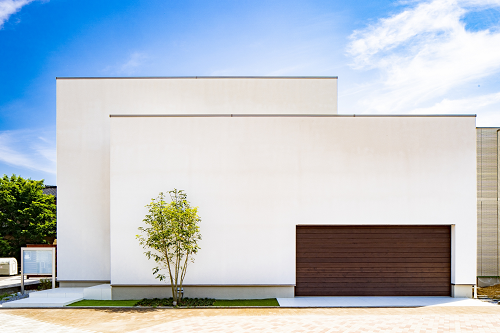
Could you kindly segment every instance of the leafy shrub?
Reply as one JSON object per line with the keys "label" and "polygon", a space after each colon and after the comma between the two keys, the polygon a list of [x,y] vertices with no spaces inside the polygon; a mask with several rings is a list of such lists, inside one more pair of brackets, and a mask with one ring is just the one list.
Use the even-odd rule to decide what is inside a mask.
{"label": "leafy shrub", "polygon": [[5,294],[0,294],[0,301],[8,298],[16,294],[11,294],[7,293]]}
{"label": "leafy shrub", "polygon": [[51,279],[40,279],[40,282],[38,286],[38,290],[42,290],[51,289],[52,287],[52,283]]}
{"label": "leafy shrub", "polygon": [[[193,306],[211,306],[215,303],[215,299],[203,298],[182,298],[177,306],[195,307]],[[142,306],[155,307],[162,306],[173,307],[173,298],[172,298],[157,299],[159,298],[149,299],[143,299],[134,306]]]}

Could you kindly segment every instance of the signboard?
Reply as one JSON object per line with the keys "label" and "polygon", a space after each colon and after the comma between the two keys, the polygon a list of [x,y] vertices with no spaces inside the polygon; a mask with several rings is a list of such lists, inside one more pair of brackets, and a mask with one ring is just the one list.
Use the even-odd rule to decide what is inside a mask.
{"label": "signboard", "polygon": [[51,250],[23,250],[23,274],[30,274],[34,275],[39,274],[52,274],[52,267],[53,263],[52,252]]}
{"label": "signboard", "polygon": [[52,274],[52,288],[55,288],[55,247],[21,247],[21,290],[24,295],[24,274],[37,275],[43,275]]}

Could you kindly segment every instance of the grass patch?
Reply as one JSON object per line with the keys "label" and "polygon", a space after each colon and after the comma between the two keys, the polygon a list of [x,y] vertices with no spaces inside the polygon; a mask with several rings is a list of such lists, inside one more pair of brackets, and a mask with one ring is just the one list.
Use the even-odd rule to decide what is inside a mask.
{"label": "grass patch", "polygon": [[274,298],[269,298],[271,299],[252,299],[230,300],[216,300],[213,305],[216,306],[279,306],[279,305],[278,301]]}
{"label": "grass patch", "polygon": [[108,306],[118,306],[131,307],[135,306],[138,302],[138,300],[83,300],[67,305],[70,306],[87,306],[91,307]]}
{"label": "grass patch", "polygon": [[[184,298],[178,306],[185,307],[208,306],[221,306],[225,307],[238,306],[246,306],[250,307],[255,306],[279,306],[279,304],[275,298],[267,299],[251,299],[229,300],[201,299],[195,298]],[[90,307],[105,307],[109,306],[132,307],[136,306],[141,307],[141,306],[152,307],[172,307],[173,298],[163,299],[159,299],[130,300],[84,300],[73,303],[67,306]]]}

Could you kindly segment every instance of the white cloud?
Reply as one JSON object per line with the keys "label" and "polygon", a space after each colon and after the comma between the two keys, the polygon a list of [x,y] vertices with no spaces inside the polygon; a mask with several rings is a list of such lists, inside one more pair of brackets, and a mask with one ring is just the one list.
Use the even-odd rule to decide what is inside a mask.
{"label": "white cloud", "polygon": [[475,114],[478,108],[488,108],[494,105],[497,110],[500,103],[500,93],[495,93],[491,94],[485,95],[469,98],[450,100],[445,98],[441,102],[437,103],[430,107],[424,108],[419,108],[415,109],[410,113],[419,114]]}
{"label": "white cloud", "polygon": [[[364,85],[352,94],[363,96],[360,106],[367,112],[386,113],[403,113],[408,112],[445,97],[454,89],[500,73],[500,31],[496,29],[488,29],[477,31],[467,30],[462,19],[467,13],[500,6],[500,0],[435,0],[411,2],[412,7],[408,7],[401,12],[382,19],[362,30],[353,32],[346,53],[352,57],[352,68],[359,70],[376,70],[380,74],[377,79]],[[441,109],[448,103],[444,99],[442,104],[434,109]],[[463,107],[463,104],[457,103],[455,107]],[[452,113],[460,113],[461,108]],[[434,108],[427,108],[430,112]]]}
{"label": "white cloud", "polygon": [[52,174],[56,174],[56,151],[55,142],[51,140],[48,132],[42,131],[41,137],[39,131],[29,130],[16,130],[14,131],[0,131],[0,163],[3,163],[23,168],[40,171]]}
{"label": "white cloud", "polygon": [[17,12],[24,6],[34,1],[35,0],[0,0],[0,29],[2,28],[4,23],[8,20],[10,16]]}
{"label": "white cloud", "polygon": [[430,107],[413,109],[410,113],[415,114],[478,114],[476,124],[479,127],[487,127],[493,124],[500,125],[500,92],[498,93],[494,93],[468,98],[457,99],[451,100],[446,98]]}

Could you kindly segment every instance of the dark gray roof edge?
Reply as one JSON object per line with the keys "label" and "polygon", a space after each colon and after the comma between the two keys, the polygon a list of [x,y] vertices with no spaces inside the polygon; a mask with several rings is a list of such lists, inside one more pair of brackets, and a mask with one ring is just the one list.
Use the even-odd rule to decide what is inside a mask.
{"label": "dark gray roof edge", "polygon": [[56,80],[67,79],[338,79],[338,76],[142,76],[138,77],[56,77]]}
{"label": "dark gray roof edge", "polygon": [[354,114],[350,115],[344,114],[110,114],[109,117],[476,117],[476,114],[441,114],[419,115],[405,115],[397,114],[393,115],[389,114],[383,115],[358,115]]}

